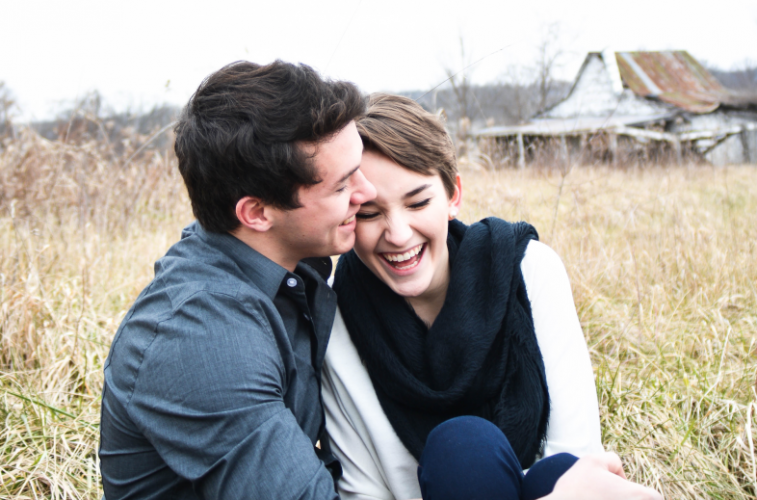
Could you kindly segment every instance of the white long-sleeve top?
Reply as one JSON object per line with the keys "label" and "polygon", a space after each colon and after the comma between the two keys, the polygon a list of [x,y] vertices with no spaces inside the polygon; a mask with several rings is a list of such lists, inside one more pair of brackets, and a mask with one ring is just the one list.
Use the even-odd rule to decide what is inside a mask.
{"label": "white long-sleeve top", "polygon": [[[323,368],[322,390],[327,426],[333,452],[342,464],[344,473],[339,483],[339,492],[342,499],[358,499],[407,500],[421,497],[417,476],[417,461],[403,445],[383,411],[368,374],[348,333],[341,314],[337,312]],[[586,454],[602,451],[598,405],[594,380],[587,347],[577,315],[566,270],[558,255],[542,242],[530,241],[521,264],[522,272],[532,310],[537,341],[544,362],[550,401],[550,410],[544,456],[568,452],[580,457]]]}

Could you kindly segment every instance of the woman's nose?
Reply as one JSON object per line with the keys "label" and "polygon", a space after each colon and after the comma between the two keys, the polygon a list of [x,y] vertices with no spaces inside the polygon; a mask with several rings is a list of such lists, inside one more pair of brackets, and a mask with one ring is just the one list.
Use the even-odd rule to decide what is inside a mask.
{"label": "woman's nose", "polygon": [[413,231],[407,220],[400,215],[396,216],[388,217],[384,237],[387,242],[401,249],[403,249],[412,237]]}

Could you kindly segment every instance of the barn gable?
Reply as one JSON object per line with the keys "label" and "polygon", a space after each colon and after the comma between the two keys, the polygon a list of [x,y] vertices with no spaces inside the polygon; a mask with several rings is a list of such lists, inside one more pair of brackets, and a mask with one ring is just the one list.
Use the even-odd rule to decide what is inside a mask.
{"label": "barn gable", "polygon": [[576,78],[574,85],[566,98],[555,106],[538,116],[538,118],[563,118],[625,116],[643,116],[667,114],[671,112],[672,108],[663,104],[652,102],[637,96],[632,91],[621,89],[613,77],[612,70],[617,68],[608,68],[607,57],[600,52],[593,52],[588,54]]}

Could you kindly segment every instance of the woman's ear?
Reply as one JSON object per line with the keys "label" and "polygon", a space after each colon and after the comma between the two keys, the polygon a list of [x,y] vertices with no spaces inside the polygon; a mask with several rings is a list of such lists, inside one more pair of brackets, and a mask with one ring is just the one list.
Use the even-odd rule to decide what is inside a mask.
{"label": "woman's ear", "polygon": [[235,212],[240,224],[248,228],[257,232],[267,232],[272,226],[271,208],[258,198],[250,196],[246,196],[237,202]]}
{"label": "woman's ear", "polygon": [[460,210],[462,203],[462,186],[461,177],[458,173],[456,176],[456,183],[455,190],[452,196],[449,201],[449,220],[454,219],[458,214]]}

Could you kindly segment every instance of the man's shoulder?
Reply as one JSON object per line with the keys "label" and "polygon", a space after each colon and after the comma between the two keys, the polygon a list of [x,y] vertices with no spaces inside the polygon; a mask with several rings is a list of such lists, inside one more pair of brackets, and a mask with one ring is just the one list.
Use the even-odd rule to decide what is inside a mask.
{"label": "man's shoulder", "polygon": [[155,276],[152,282],[138,297],[123,323],[136,322],[157,325],[179,317],[194,316],[206,322],[234,313],[246,315],[255,312],[262,312],[266,315],[275,308],[271,297],[267,294],[253,281],[246,277],[233,260],[222,253],[190,238],[185,238],[176,244],[160,259],[155,263]]}
{"label": "man's shoulder", "polygon": [[203,344],[213,339],[220,348],[224,344],[221,336],[233,336],[231,329],[244,330],[250,341],[262,337],[266,344],[273,329],[271,324],[280,320],[272,299],[242,273],[232,259],[193,236],[189,236],[176,243],[155,265],[155,277],[138,297],[122,322],[113,340],[106,369],[112,364],[128,366],[135,377],[139,364],[154,350],[166,342],[186,345],[189,349],[194,343]]}

